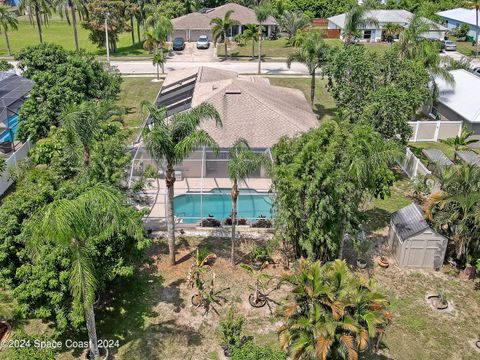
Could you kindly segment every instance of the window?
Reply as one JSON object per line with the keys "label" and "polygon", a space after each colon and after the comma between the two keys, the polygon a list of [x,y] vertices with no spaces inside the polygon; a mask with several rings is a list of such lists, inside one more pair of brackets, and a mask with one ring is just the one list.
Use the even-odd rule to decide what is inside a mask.
{"label": "window", "polygon": [[363,39],[365,39],[370,40],[372,36],[372,30],[364,30],[363,33]]}

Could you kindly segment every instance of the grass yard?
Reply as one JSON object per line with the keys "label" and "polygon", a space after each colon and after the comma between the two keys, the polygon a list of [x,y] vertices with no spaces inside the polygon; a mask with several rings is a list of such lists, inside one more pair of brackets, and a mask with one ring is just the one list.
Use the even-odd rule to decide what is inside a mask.
{"label": "grass yard", "polygon": [[152,82],[152,78],[148,77],[124,77],[121,87],[121,92],[119,96],[118,103],[126,108],[126,114],[124,117],[124,121],[125,127],[130,131],[130,139],[135,139],[136,138],[145,119],[145,114],[142,109],[141,103],[145,100],[150,101],[154,101],[161,87],[161,82]]}
{"label": "grass yard", "polygon": [[472,42],[460,41],[458,41],[455,37],[451,37],[451,40],[456,42],[457,50],[459,52],[466,56],[471,57],[475,56],[475,46],[472,45]]}
{"label": "grass yard", "polygon": [[445,153],[445,155],[451,160],[455,159],[454,158],[454,149],[453,147],[449,145],[439,141],[440,142],[411,142],[410,141],[409,146],[416,156],[420,157],[421,158],[425,158],[422,154],[422,150],[427,149],[436,149],[440,150]]}
{"label": "grass yard", "polygon": [[[49,22],[47,26],[43,27],[43,36],[44,42],[49,42],[58,44],[70,50],[74,50],[75,46],[73,28],[67,24],[66,20],[55,16]],[[24,16],[19,17],[19,24],[18,31],[13,31],[9,32],[9,37],[11,49],[14,54],[21,49],[26,46],[39,44],[39,39],[37,27],[32,26],[29,22],[28,17]],[[131,33],[125,32],[119,35],[118,51],[110,55],[114,57],[132,56],[136,57],[141,56],[148,57],[148,52],[143,49],[143,44],[136,43],[132,47]],[[79,22],[77,29],[79,40],[80,48],[97,55],[105,55],[106,52],[104,48],[99,48],[89,40],[89,31],[83,28]],[[8,54],[6,47],[5,36],[0,36],[0,56],[7,56]],[[137,40],[137,35],[135,30],[135,37]],[[136,31],[136,24],[134,24],[135,28]]]}
{"label": "grass yard", "polygon": [[[315,98],[314,111],[319,117],[319,121],[330,119],[334,117],[336,106],[332,97],[326,88],[326,80],[317,78],[316,81]],[[269,77],[271,85],[288,87],[298,89],[304,93],[307,100],[310,101],[310,77]]]}

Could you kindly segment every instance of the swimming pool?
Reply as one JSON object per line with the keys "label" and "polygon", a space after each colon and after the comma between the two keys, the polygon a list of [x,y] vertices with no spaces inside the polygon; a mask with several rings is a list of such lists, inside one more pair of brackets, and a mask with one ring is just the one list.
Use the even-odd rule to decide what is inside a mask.
{"label": "swimming pool", "polygon": [[[200,193],[187,193],[174,197],[174,208],[175,216],[182,219],[184,223],[194,223],[200,221],[202,214],[204,218],[211,216],[219,220],[225,219],[231,216],[231,189],[214,189],[208,192],[204,192],[202,201]],[[252,189],[244,189],[240,191],[237,204],[238,218],[255,219],[264,216],[271,219],[272,213],[272,198],[271,194],[262,193]],[[201,208],[203,205],[203,214]]]}
{"label": "swimming pool", "polygon": [[[0,134],[0,143],[3,142],[12,142],[15,138],[17,132],[18,124],[18,115],[14,115],[7,119],[6,124],[7,125],[9,129],[3,130]],[[13,139],[12,137],[13,134]]]}

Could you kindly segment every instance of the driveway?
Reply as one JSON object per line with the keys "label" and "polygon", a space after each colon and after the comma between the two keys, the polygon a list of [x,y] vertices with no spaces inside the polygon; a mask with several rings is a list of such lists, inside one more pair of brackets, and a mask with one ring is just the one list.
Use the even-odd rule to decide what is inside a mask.
{"label": "driveway", "polygon": [[217,61],[216,54],[216,50],[211,42],[209,49],[196,49],[196,42],[187,42],[184,51],[173,51],[169,53],[168,57],[168,61],[177,62],[208,62]]}
{"label": "driveway", "polygon": [[[456,60],[460,60],[465,57],[464,55],[457,51],[446,51],[439,54],[443,57],[450,57]],[[470,58],[471,62],[472,68],[475,67],[480,66],[480,59],[478,59]]]}

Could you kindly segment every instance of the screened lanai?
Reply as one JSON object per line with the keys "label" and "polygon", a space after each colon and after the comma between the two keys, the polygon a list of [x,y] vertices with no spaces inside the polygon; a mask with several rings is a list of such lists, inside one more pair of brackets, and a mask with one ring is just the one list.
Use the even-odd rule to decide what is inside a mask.
{"label": "screened lanai", "polygon": [[[176,114],[196,107],[203,103],[209,103],[216,109],[222,122],[220,127],[213,121],[203,121],[198,127],[207,132],[218,145],[220,149],[218,154],[207,148],[200,148],[195,151],[184,161],[175,167],[176,180],[175,185],[174,214],[177,222],[186,226],[202,224],[202,220],[209,219],[228,224],[231,213],[231,198],[230,194],[232,183],[227,174],[227,166],[229,159],[229,148],[240,138],[246,139],[252,150],[272,160],[271,148],[284,136],[295,136],[312,128],[318,126],[318,121],[310,106],[300,90],[276,86],[272,86],[267,78],[239,75],[235,72],[203,67],[174,71],[168,73],[156,101],[156,105],[165,109],[167,121]],[[144,147],[139,137],[127,184],[132,189],[137,189],[145,182],[145,207],[149,213],[146,219],[147,227],[158,228],[164,226],[166,211],[165,164],[156,164]],[[272,201],[271,180],[264,168],[260,168],[241,184],[237,210],[239,224],[251,224],[272,216]],[[148,118],[144,126],[151,126],[153,119]]]}

